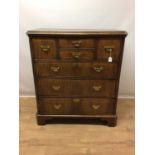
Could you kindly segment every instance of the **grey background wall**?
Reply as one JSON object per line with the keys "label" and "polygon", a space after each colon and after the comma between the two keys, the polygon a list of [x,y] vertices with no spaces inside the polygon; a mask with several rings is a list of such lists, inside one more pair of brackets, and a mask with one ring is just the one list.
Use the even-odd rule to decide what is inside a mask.
{"label": "grey background wall", "polygon": [[95,29],[109,29],[126,30],[128,33],[125,44],[124,54],[121,75],[119,91],[119,95],[124,97],[129,96],[134,96],[134,34],[134,1],[132,0],[86,0],[25,0],[20,0],[20,41],[19,39],[20,48],[19,46],[20,55],[19,59],[20,63],[20,96],[34,96],[34,86],[32,73],[29,44],[28,39],[26,35],[26,31],[31,29],[40,28],[68,28],[75,29],[73,28]]}

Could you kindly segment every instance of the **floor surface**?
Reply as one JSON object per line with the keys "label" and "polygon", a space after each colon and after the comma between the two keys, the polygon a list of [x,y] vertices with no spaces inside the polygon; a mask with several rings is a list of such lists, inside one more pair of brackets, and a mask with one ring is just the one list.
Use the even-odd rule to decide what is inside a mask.
{"label": "floor surface", "polygon": [[20,155],[134,155],[134,99],[119,99],[118,106],[118,122],[116,127],[110,127],[98,124],[51,124],[43,126],[38,126],[36,123],[35,112],[36,114],[36,106],[34,98],[20,98]]}

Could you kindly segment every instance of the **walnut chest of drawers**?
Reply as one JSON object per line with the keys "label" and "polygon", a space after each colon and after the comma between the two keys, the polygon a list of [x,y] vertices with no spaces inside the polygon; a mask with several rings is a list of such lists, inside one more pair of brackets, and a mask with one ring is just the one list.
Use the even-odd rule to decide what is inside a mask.
{"label": "walnut chest of drawers", "polygon": [[119,82],[121,67],[123,53],[124,41],[127,34],[125,31],[103,31],[95,30],[91,31],[75,30],[63,30],[41,29],[29,31],[26,33],[29,37],[32,61],[34,79],[37,105],[37,121],[39,125],[44,125],[54,118],[62,117],[65,118],[78,118],[99,119],[105,122],[109,126],[115,126],[117,118],[116,112],[117,106],[117,101]]}

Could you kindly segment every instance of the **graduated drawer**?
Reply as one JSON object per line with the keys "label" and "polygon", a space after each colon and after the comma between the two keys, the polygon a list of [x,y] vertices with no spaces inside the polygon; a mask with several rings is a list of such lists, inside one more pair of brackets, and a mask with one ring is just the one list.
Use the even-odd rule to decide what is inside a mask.
{"label": "graduated drawer", "polygon": [[39,112],[40,114],[53,115],[70,115],[74,114],[87,115],[104,115],[113,114],[114,110],[114,99],[109,99],[85,98],[41,98],[39,101]]}
{"label": "graduated drawer", "polygon": [[81,63],[80,62],[76,62],[70,63],[72,62],[68,62],[54,61],[56,62],[51,62],[35,63],[34,66],[36,74],[41,77],[52,76],[57,76],[77,77],[91,77],[108,78],[116,78],[117,76],[117,64],[115,63],[102,63],[98,62],[90,63],[85,62]]}
{"label": "graduated drawer", "polygon": [[95,47],[95,43],[94,39],[59,39],[59,48],[94,48]]}
{"label": "graduated drawer", "polygon": [[48,95],[53,96],[62,96],[66,97],[77,96],[83,96],[106,97],[114,97],[115,95],[115,87],[116,81],[114,80],[72,80],[56,79],[52,79],[40,78],[42,79],[38,79],[36,83],[37,85],[37,89],[38,95],[44,96]]}
{"label": "graduated drawer", "polygon": [[97,59],[103,59],[107,60],[108,63],[108,58],[111,56],[114,62],[115,61],[119,61],[120,59],[120,58],[122,51],[121,47],[123,46],[121,46],[122,40],[120,39],[111,38],[113,39],[108,38],[110,39],[106,38],[102,38],[104,39],[100,39],[98,40],[97,53]]}
{"label": "graduated drawer", "polygon": [[31,39],[31,48],[32,58],[35,59],[47,59],[54,58],[56,55],[56,41],[54,39],[40,38],[34,38],[36,39]]}

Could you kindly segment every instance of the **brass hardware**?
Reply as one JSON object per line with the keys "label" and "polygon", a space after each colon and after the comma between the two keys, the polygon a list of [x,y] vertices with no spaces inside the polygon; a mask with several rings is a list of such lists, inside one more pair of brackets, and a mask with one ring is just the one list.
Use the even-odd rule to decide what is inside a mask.
{"label": "brass hardware", "polygon": [[73,47],[79,48],[81,45],[81,41],[72,41],[72,44],[75,46]]}
{"label": "brass hardware", "polygon": [[80,101],[80,99],[78,98],[74,99],[73,100],[74,103],[79,103]]}
{"label": "brass hardware", "polygon": [[94,67],[94,70],[97,72],[101,72],[103,69],[103,67],[101,66],[99,67]]}
{"label": "brass hardware", "polygon": [[41,45],[40,47],[43,52],[45,52],[49,51],[50,47],[49,45]]}
{"label": "brass hardware", "polygon": [[79,59],[81,54],[82,53],[77,52],[79,53],[72,53],[72,55],[75,59]]}
{"label": "brass hardware", "polygon": [[57,110],[58,110],[63,106],[60,104],[55,104],[53,107]]}
{"label": "brass hardware", "polygon": [[100,105],[96,105],[94,104],[93,103],[92,108],[96,110],[100,108]]}
{"label": "brass hardware", "polygon": [[79,40],[72,41],[72,44],[77,44],[75,43],[81,44],[81,41],[80,40]]}
{"label": "brass hardware", "polygon": [[58,66],[52,66],[51,69],[53,72],[58,72],[60,69],[60,67]]}
{"label": "brass hardware", "polygon": [[102,87],[100,86],[93,86],[93,89],[96,91],[100,91]]}
{"label": "brass hardware", "polygon": [[58,91],[60,88],[60,86],[52,86],[52,88],[56,91]]}
{"label": "brass hardware", "polygon": [[104,48],[106,51],[107,52],[112,52],[114,48],[114,46],[104,46]]}

